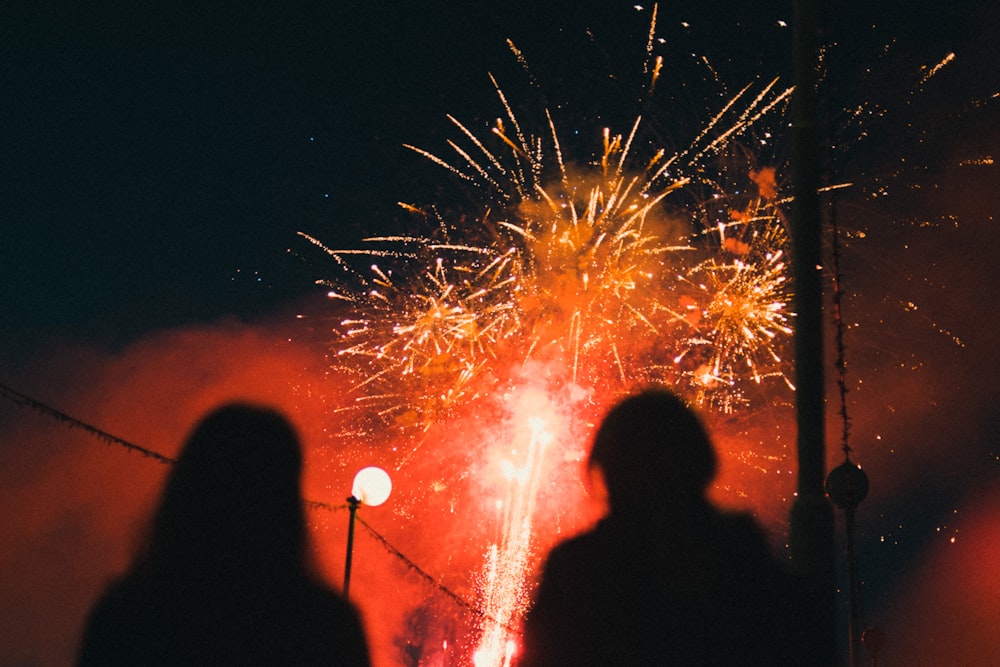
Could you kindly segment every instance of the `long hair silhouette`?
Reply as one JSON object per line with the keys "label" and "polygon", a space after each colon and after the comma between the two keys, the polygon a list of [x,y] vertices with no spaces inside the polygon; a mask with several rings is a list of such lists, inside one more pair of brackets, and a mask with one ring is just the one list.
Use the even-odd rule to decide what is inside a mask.
{"label": "long hair silhouette", "polygon": [[192,431],[166,481],[161,500],[130,571],[110,586],[90,614],[78,659],[78,667],[141,665],[160,667],[233,665],[369,667],[369,654],[360,618],[352,605],[322,583],[314,573],[308,556],[305,512],[301,496],[302,453],[299,439],[290,423],[275,410],[242,403],[225,405],[206,416]]}
{"label": "long hair silhouette", "polygon": [[299,438],[287,420],[280,414],[268,408],[238,403],[226,405],[209,414],[194,428],[168,478],[136,566],[147,573],[167,577],[213,577],[254,576],[263,569],[275,573],[306,567],[307,528],[301,496],[300,479],[303,465]]}

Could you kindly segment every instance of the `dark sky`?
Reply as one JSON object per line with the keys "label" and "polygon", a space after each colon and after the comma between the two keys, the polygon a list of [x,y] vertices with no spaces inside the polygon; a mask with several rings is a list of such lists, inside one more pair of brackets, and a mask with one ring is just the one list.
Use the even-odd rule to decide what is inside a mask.
{"label": "dark sky", "polygon": [[308,289],[311,275],[299,273],[285,253],[300,229],[353,239],[395,213],[395,200],[409,195],[407,173],[418,162],[401,147],[404,141],[417,143],[445,127],[444,114],[475,110],[490,93],[486,72],[495,66],[511,69],[503,39],[508,31],[532,34],[543,19],[554,36],[570,24],[579,33],[583,22],[570,2],[532,10],[533,3],[474,7],[479,4],[318,2],[280,3],[213,2],[191,10],[160,3],[100,3],[86,7],[28,3],[7,7],[2,43],[4,65],[2,281],[3,342],[19,346],[21,334],[83,336],[117,344],[145,330],[230,312],[249,316]]}
{"label": "dark sky", "polygon": [[[397,217],[396,200],[422,197],[442,176],[401,147],[404,142],[435,146],[451,131],[444,114],[479,120],[496,113],[487,71],[516,80],[519,71],[503,40],[513,38],[539,75],[546,100],[571,105],[579,118],[610,117],[617,105],[626,121],[635,110],[619,101],[633,95],[650,8],[637,12],[629,2],[390,3],[297,1],[288,3],[210,2],[192,9],[154,2],[50,3],[4,2],[2,29],[3,104],[0,108],[0,199],[3,203],[0,243],[0,340],[8,350],[49,335],[92,338],[117,346],[144,331],[227,313],[250,317],[309,290],[315,272],[289,256],[299,230],[350,240]],[[731,86],[760,75],[787,74],[791,31],[775,25],[792,19],[788,2],[752,3],[702,2],[660,8],[660,25],[675,53],[705,53]],[[890,34],[917,57],[935,57],[976,32],[978,16],[927,2],[912,16],[858,2],[838,8],[830,31],[849,46],[836,53],[842,66],[856,72]]]}
{"label": "dark sky", "polygon": [[[500,112],[487,73],[494,72],[517,105],[532,98],[559,110],[568,127],[590,132],[609,124],[624,132],[636,115],[650,5],[596,0],[488,3],[312,1],[171,3],[135,2],[62,3],[0,1],[0,383],[12,367],[24,378],[55,341],[81,342],[114,352],[157,332],[228,316],[247,321],[288,317],[327,269],[319,253],[295,235],[304,230],[335,246],[408,224],[395,202],[428,203],[450,194],[445,173],[402,146],[405,142],[440,152],[455,132],[446,113],[481,128]],[[873,580],[890,580],[926,542],[898,537],[931,532],[973,481],[997,479],[995,364],[999,347],[996,309],[982,302],[997,280],[995,217],[1000,207],[997,168],[969,162],[1000,155],[1000,59],[994,33],[1000,17],[993,1],[880,3],[839,1],[828,20],[830,120],[843,143],[834,154],[839,176],[858,184],[839,210],[844,222],[869,232],[846,259],[854,309],[865,325],[850,349],[855,378],[890,396],[857,405],[856,424],[861,438],[895,429],[915,439],[910,455],[868,461],[885,501],[866,526]],[[659,29],[668,58],[661,106],[643,109],[663,143],[684,142],[706,120],[704,54],[731,91],[756,77],[791,76],[792,2],[693,1],[660,4]],[[504,42],[509,37],[521,48],[539,85],[533,88]],[[923,86],[920,78],[953,51],[956,59]],[[956,419],[921,425],[930,404]],[[863,102],[861,138],[845,110]],[[902,370],[926,369],[912,387]],[[926,385],[935,385],[943,398],[926,399]]]}

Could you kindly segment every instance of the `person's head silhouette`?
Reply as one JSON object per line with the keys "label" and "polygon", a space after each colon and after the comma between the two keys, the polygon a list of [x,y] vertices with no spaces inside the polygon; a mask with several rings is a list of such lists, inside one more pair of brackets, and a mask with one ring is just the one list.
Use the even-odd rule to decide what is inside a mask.
{"label": "person's head silhouette", "polygon": [[370,666],[370,660],[362,623],[356,609],[321,581],[307,557],[307,525],[300,491],[303,460],[300,441],[289,421],[273,409],[233,402],[210,412],[191,432],[169,474],[144,545],[130,570],[109,586],[90,613],[81,644],[77,666],[140,665],[175,667],[182,665]]}
{"label": "person's head silhouette", "polygon": [[603,476],[610,512],[591,529],[559,543],[548,555],[532,604],[524,620],[523,667],[674,665],[802,665],[827,663],[807,658],[802,636],[799,589],[771,554],[764,535],[751,515],[717,508],[706,493],[717,469],[716,455],[698,414],[667,389],[649,388],[624,398],[609,411],[596,432],[588,464]]}
{"label": "person's head silhouette", "polygon": [[679,398],[665,389],[652,388],[627,397],[609,411],[598,428],[588,462],[588,468],[598,468],[604,480],[612,513],[627,512],[643,508],[664,508],[701,499],[716,472],[716,456],[702,423],[694,412]]}
{"label": "person's head silhouette", "polygon": [[153,519],[145,556],[147,564],[158,569],[189,573],[194,570],[213,574],[238,572],[240,568],[301,566],[306,549],[306,526],[301,497],[300,479],[303,465],[300,442],[291,424],[280,414],[270,409],[234,402],[216,409],[199,422],[188,438],[168,479],[157,511]]}

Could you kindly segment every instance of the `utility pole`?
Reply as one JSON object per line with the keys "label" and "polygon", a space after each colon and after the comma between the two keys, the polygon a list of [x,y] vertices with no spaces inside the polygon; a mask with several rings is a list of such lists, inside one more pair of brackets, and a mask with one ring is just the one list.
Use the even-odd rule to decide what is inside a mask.
{"label": "utility pole", "polygon": [[817,118],[817,96],[819,57],[819,14],[823,0],[794,0],[794,91],[792,99],[791,164],[794,201],[791,208],[791,228],[796,326],[794,332],[798,473],[797,495],[790,516],[790,546],[793,567],[804,580],[808,622],[806,639],[812,665],[829,666],[837,664],[834,600],[834,524],[832,507],[825,495],[825,426],[822,261],[822,231],[819,194],[822,165]]}

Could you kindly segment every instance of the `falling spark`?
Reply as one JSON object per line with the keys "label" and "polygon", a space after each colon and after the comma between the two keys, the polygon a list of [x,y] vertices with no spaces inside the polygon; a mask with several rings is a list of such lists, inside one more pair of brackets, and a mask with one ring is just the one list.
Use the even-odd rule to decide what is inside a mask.
{"label": "falling spark", "polygon": [[955,52],[950,52],[942,60],[932,67],[927,68],[919,83],[921,87],[928,81],[935,76],[947,65],[955,60]]}

